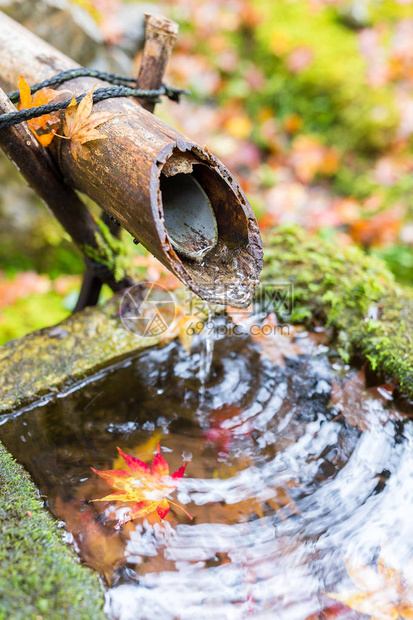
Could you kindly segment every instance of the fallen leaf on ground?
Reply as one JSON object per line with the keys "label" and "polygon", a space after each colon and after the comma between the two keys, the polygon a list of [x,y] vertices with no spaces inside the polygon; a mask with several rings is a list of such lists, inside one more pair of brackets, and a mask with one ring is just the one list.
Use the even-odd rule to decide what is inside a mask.
{"label": "fallen leaf on ground", "polygon": [[351,226],[351,235],[354,241],[368,247],[374,246],[379,247],[389,245],[387,244],[396,242],[401,228],[404,215],[404,207],[396,204],[393,208],[378,213],[369,218],[361,218],[353,222]]}
{"label": "fallen leaf on ground", "polygon": [[168,464],[161,454],[159,443],[151,467],[142,461],[124,452],[118,447],[119,453],[128,467],[128,471],[122,470],[109,470],[101,471],[90,468],[97,474],[104,479],[116,492],[99,499],[95,499],[91,501],[105,501],[136,502],[124,519],[118,522],[115,527],[117,529],[128,521],[146,516],[156,511],[163,520],[169,511],[169,503],[182,509],[191,520],[191,515],[181,506],[171,501],[168,497],[176,488],[179,480],[183,477],[187,463],[186,463],[170,476]]}
{"label": "fallen leaf on ground", "polygon": [[311,183],[318,174],[329,176],[333,175],[338,170],[340,161],[337,153],[335,149],[327,147],[321,143],[318,137],[309,135],[300,135],[293,141],[292,150],[289,158],[291,167],[293,168],[299,180],[304,184]]}
{"label": "fallen leaf on ground", "polygon": [[413,619],[413,584],[408,584],[404,576],[394,569],[387,566],[382,557],[378,556],[377,571],[368,566],[355,567],[351,562],[346,561],[346,567],[348,574],[358,589],[342,593],[327,593],[328,596],[343,603],[352,609],[360,613],[369,615],[374,620],[386,620]]}
{"label": "fallen leaf on ground", "polygon": [[71,140],[71,153],[76,162],[79,155],[84,159],[88,159],[90,155],[90,150],[83,144],[96,140],[102,140],[108,137],[95,129],[120,114],[99,112],[92,114],[93,104],[93,97],[94,87],[91,92],[86,95],[78,105],[74,95],[72,100],[65,113],[64,136],[60,136]]}
{"label": "fallen leaf on ground", "polygon": [[[20,103],[18,107],[19,110],[32,108],[47,104],[54,100],[63,93],[52,89],[44,88],[39,91],[32,96],[30,87],[20,74],[19,81]],[[46,147],[51,143],[60,122],[59,112],[52,114],[46,114],[28,121],[27,122],[30,129],[42,146]]]}

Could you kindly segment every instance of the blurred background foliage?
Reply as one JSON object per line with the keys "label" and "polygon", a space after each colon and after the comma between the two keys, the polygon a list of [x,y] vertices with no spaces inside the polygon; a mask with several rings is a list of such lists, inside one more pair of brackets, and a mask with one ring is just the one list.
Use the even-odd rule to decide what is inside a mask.
{"label": "blurred background foliage", "polygon": [[[264,234],[273,226],[290,220],[305,227],[312,234],[333,238],[339,245],[355,243],[384,258],[400,283],[413,284],[413,2],[409,0],[174,0],[152,3],[129,0],[66,0],[61,23],[49,10],[41,11],[51,0],[29,1],[31,11],[24,13],[25,0],[4,0],[9,14],[68,52],[85,65],[137,74],[144,11],[163,13],[180,23],[180,35],[168,71],[167,82],[190,89],[193,96],[178,105],[167,101],[157,107],[157,114],[201,144],[206,144],[234,172],[250,199]],[[1,161],[2,193],[0,211],[0,342],[62,319],[74,305],[83,267],[81,259],[50,215],[26,189],[8,162]],[[168,278],[163,269],[141,248],[135,249],[125,234],[137,277]],[[63,35],[71,23],[70,49],[64,49]],[[40,11],[37,23],[33,14],[33,5]]]}

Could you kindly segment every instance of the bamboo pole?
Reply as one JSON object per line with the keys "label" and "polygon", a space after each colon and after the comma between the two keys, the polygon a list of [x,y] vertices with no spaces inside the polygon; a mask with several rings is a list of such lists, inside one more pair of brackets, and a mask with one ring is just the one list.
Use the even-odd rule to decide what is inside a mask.
{"label": "bamboo pole", "polygon": [[[73,159],[68,141],[58,141],[52,153],[59,164],[65,181],[74,188],[84,192],[112,216],[194,292],[211,302],[228,303],[239,308],[248,305],[253,297],[262,265],[262,245],[256,220],[244,194],[230,173],[206,148],[202,148],[152,115],[131,99],[105,100],[95,105],[96,111],[118,114],[103,126],[107,139],[90,143],[90,159]],[[190,175],[200,185],[212,204],[218,227],[219,240],[200,263],[178,252],[173,246],[165,224],[162,183],[173,177],[176,184],[183,175]],[[0,81],[4,88],[14,89],[21,73],[30,84],[51,77],[61,71],[76,68],[77,64],[4,15],[0,13]],[[66,83],[62,87],[76,94],[90,91],[97,82],[99,86],[108,86],[105,82],[89,78],[78,78]]]}
{"label": "bamboo pole", "polygon": [[[137,81],[137,88],[148,90],[157,89],[162,85],[163,78],[177,37],[179,28],[177,23],[163,16],[147,14],[145,16],[145,40],[141,63]],[[153,113],[155,107],[154,103],[144,99],[138,99],[139,103],[148,111]]]}
{"label": "bamboo pole", "polygon": [[[146,14],[145,19],[145,40],[139,72],[136,85],[138,89],[153,90],[158,89],[162,84],[164,75],[179,29],[178,24],[162,16]],[[76,306],[75,311],[79,311],[86,307],[95,305],[98,301],[103,281],[93,270],[87,268],[84,275],[82,285]],[[102,220],[107,224],[113,236],[119,237],[121,229],[105,212]],[[149,112],[154,112],[155,103],[144,99],[138,99],[139,103]]]}
{"label": "bamboo pole", "polygon": [[[64,183],[59,172],[47,150],[41,146],[30,131],[25,122],[0,131],[0,146],[7,156],[15,165],[29,184],[48,206],[82,252],[91,272],[98,268],[101,281],[108,284],[115,293],[132,284],[132,280],[127,276],[117,282],[113,272],[110,268],[97,264],[87,256],[85,249],[90,248],[98,252],[99,248],[96,238],[100,233],[99,227],[87,208],[72,188]],[[4,92],[0,88],[0,113],[6,113],[15,111],[14,107]]]}

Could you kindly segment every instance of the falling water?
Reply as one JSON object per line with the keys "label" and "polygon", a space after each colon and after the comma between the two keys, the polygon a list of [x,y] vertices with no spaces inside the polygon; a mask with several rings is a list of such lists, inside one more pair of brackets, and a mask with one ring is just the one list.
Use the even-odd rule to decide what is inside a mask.
{"label": "falling water", "polygon": [[201,386],[200,389],[200,404],[202,404],[204,399],[205,393],[206,385],[210,376],[213,358],[215,337],[214,322],[215,310],[214,306],[208,303],[208,311],[207,320],[201,335],[201,345],[199,361],[199,378]]}

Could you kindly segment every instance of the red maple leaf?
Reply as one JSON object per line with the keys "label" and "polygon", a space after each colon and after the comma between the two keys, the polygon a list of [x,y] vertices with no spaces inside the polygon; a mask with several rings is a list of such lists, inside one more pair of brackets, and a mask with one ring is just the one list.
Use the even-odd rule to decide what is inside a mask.
{"label": "red maple leaf", "polygon": [[182,509],[191,520],[193,517],[181,506],[171,501],[168,497],[176,488],[179,480],[183,477],[188,462],[170,476],[168,464],[161,454],[159,443],[151,467],[142,461],[124,452],[118,447],[119,453],[128,467],[128,471],[122,470],[107,470],[101,471],[91,468],[94,472],[100,476],[116,491],[100,499],[96,499],[91,501],[105,501],[136,502],[124,519],[115,524],[116,529],[128,521],[142,517],[156,511],[163,520],[169,511],[169,503]]}

